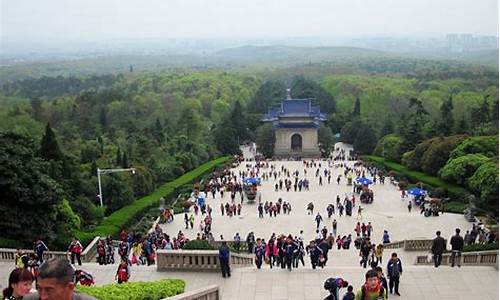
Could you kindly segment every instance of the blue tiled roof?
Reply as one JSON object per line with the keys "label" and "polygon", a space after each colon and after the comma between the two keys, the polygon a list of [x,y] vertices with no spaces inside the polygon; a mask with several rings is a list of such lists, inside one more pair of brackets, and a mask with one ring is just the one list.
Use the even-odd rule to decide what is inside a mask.
{"label": "blue tiled roof", "polygon": [[320,110],[319,106],[312,106],[312,99],[283,99],[280,106],[271,107],[268,111],[264,116],[263,121],[276,121],[280,118],[287,117],[309,117],[314,119],[314,121],[326,121],[326,115],[322,114]]}

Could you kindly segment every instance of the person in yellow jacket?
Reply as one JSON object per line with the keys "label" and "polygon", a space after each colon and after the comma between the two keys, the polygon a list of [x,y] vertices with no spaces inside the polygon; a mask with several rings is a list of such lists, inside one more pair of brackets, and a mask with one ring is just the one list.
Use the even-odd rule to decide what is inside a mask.
{"label": "person in yellow jacket", "polygon": [[27,267],[27,263],[29,259],[27,255],[23,253],[21,249],[18,248],[15,257],[15,264],[16,268],[22,268]]}
{"label": "person in yellow jacket", "polygon": [[377,260],[377,264],[382,264],[382,258],[384,249],[382,244],[378,244],[375,250],[375,255]]}

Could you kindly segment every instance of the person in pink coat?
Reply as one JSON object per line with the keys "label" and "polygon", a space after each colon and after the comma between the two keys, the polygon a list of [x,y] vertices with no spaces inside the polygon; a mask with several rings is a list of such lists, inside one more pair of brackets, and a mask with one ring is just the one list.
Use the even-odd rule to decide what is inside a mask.
{"label": "person in pink coat", "polygon": [[272,267],[275,262],[276,258],[278,255],[278,250],[274,236],[270,238],[266,246],[265,253],[265,257],[268,259],[271,270],[272,268]]}

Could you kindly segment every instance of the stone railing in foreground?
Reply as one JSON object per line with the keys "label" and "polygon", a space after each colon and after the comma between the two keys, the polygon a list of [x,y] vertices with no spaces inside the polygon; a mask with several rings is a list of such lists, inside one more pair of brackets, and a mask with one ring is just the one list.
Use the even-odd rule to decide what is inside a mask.
{"label": "stone railing in foreground", "polygon": [[[467,252],[462,252],[462,254],[459,261],[460,265],[470,265],[489,266],[493,266],[498,268],[498,250],[493,251],[489,251]],[[432,265],[433,263],[432,258],[430,261],[428,255],[422,255],[416,257],[415,265]],[[451,253],[448,252],[443,254],[442,259],[442,264],[447,265],[451,264]],[[457,259],[457,265],[458,263],[458,257]]]}
{"label": "stone railing in foreground", "polygon": [[[92,241],[84,250],[81,255],[82,262],[93,262],[95,258],[97,251],[97,243],[100,237],[95,237]],[[0,261],[5,261],[14,263],[17,249],[7,248],[0,248]],[[45,260],[53,258],[62,258],[66,259],[70,256],[64,251],[45,251],[43,256]],[[28,255],[35,252],[31,249],[22,249],[23,253],[28,254]]]}
{"label": "stone railing in foreground", "polygon": [[216,285],[212,285],[207,287],[192,291],[187,292],[171,297],[163,299],[161,300],[218,300],[220,297],[219,287]]}
{"label": "stone railing in foreground", "polygon": [[[219,253],[218,250],[157,250],[157,260],[156,262],[158,271],[171,271],[175,270],[190,271],[188,270],[197,271],[220,271]],[[230,258],[230,265],[232,268],[239,267],[247,267],[253,265],[254,255],[250,255],[237,253],[231,253]]]}

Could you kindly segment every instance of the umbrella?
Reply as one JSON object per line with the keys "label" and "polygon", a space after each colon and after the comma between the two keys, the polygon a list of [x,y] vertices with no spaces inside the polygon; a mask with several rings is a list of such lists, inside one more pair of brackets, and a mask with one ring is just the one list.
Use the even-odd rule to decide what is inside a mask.
{"label": "umbrella", "polygon": [[258,184],[256,185],[260,184],[260,178],[250,177],[248,178],[246,178],[242,181],[246,184]]}
{"label": "umbrella", "polygon": [[373,181],[369,179],[364,177],[359,177],[361,178],[356,178],[356,181],[358,184],[367,185],[373,184]]}
{"label": "umbrella", "polygon": [[409,190],[408,189],[408,194],[415,196],[424,196],[428,193],[424,190],[419,188],[413,188]]}

